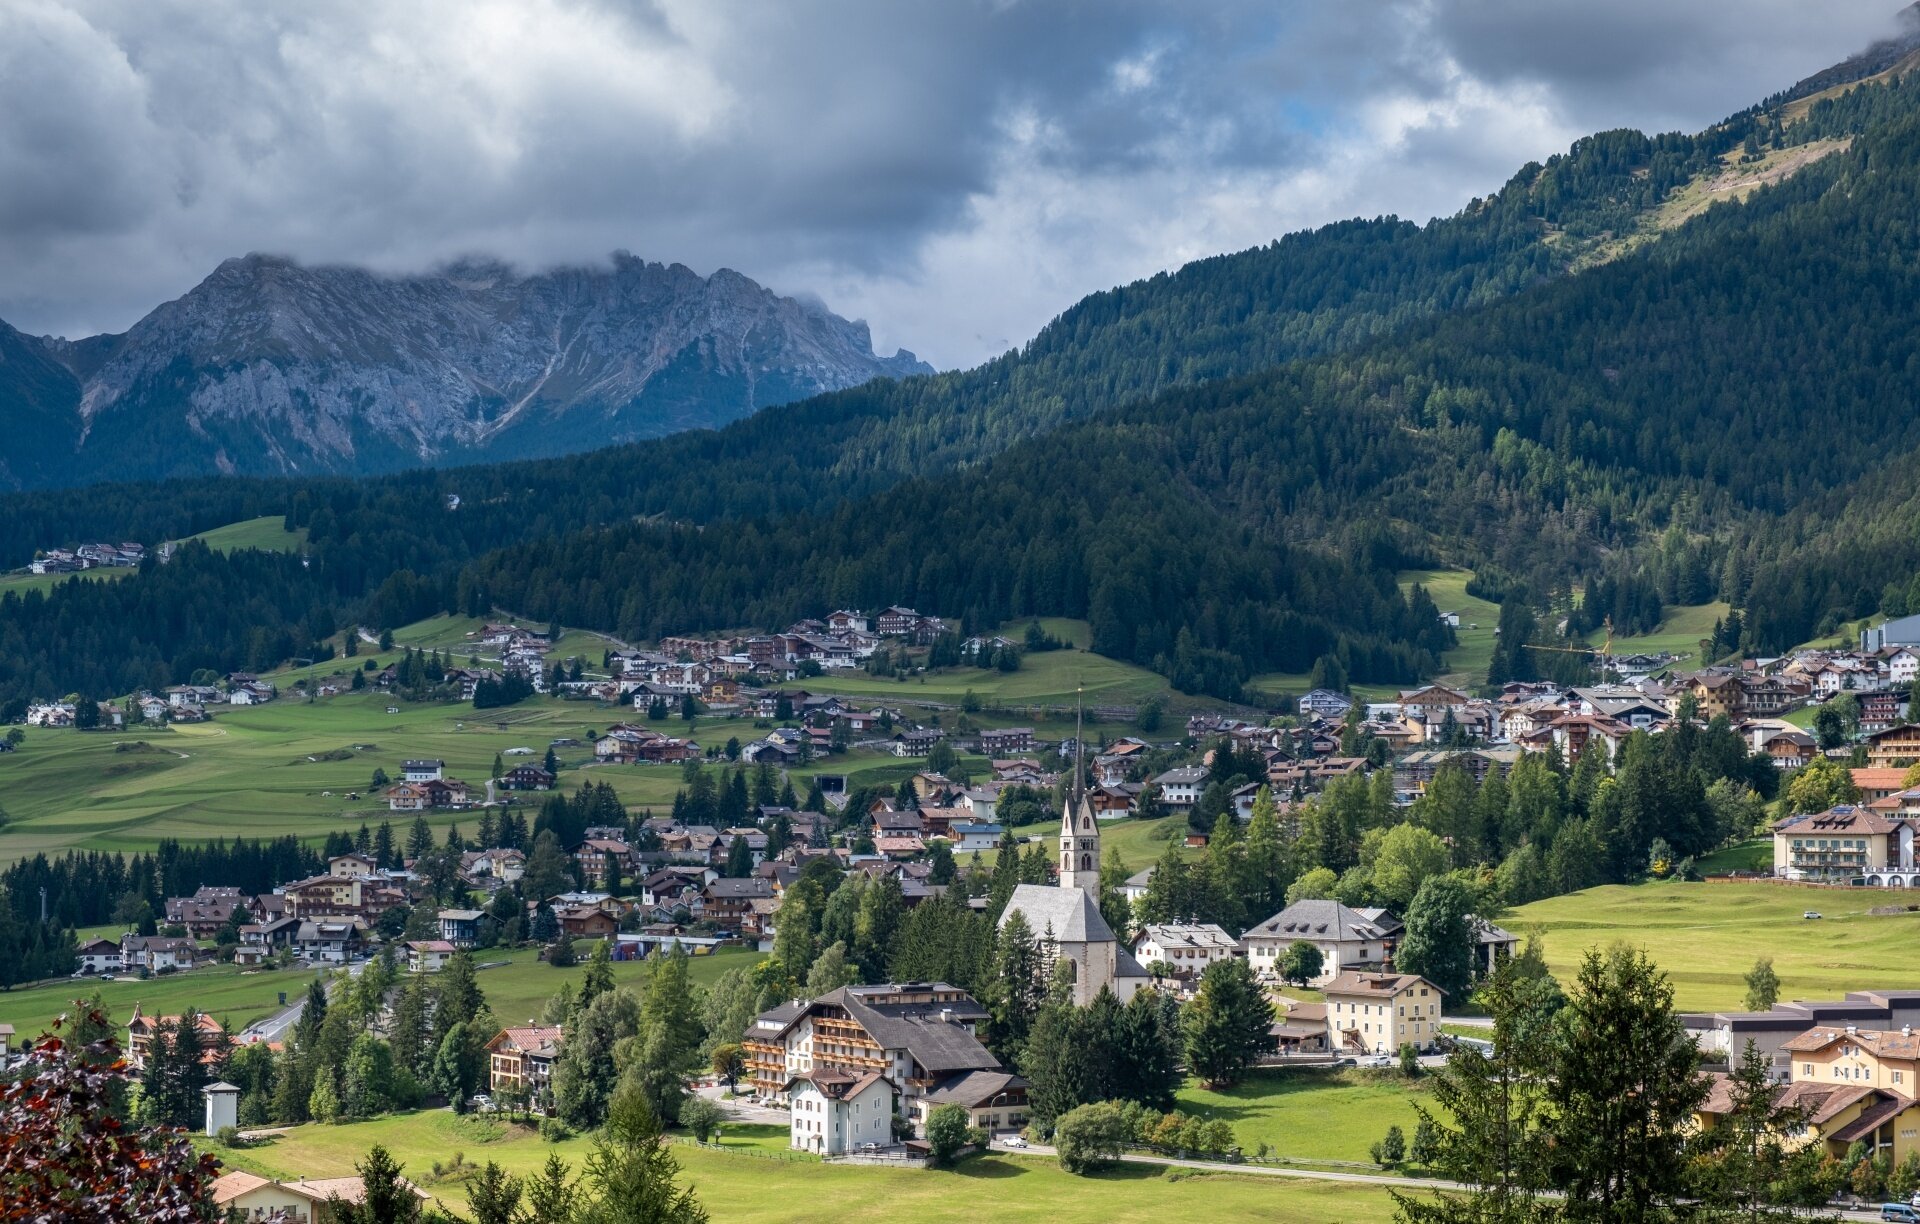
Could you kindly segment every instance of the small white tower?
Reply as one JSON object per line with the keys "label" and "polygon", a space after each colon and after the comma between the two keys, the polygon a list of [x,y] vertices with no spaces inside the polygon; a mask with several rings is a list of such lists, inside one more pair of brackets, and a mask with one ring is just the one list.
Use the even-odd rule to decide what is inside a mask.
{"label": "small white tower", "polygon": [[222,1081],[210,1084],[203,1088],[206,1110],[205,1134],[210,1137],[217,1136],[222,1127],[237,1126],[237,1104],[240,1088],[227,1082]]}

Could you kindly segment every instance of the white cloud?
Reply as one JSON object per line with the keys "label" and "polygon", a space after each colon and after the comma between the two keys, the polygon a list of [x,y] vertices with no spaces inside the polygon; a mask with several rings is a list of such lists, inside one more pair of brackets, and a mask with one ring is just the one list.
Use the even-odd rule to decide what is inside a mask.
{"label": "white cloud", "polygon": [[1881,0],[1574,3],[1570,0],[1393,0],[1312,7],[1140,0],[900,5],[883,0],[788,0],[748,8],[693,0],[434,0],[264,7],[241,0],[17,0],[0,16],[0,317],[31,331],[118,330],[235,254],[260,250],[402,270],[477,251],[531,265],[599,259],[618,247],[708,271],[729,265],[785,291],[816,291],[841,313],[868,318],[881,345],[902,344],[943,365],[967,364],[1020,341],[1083,293],[1346,215],[1445,213],[1596,127],[1697,127],[1842,57],[1891,24]]}

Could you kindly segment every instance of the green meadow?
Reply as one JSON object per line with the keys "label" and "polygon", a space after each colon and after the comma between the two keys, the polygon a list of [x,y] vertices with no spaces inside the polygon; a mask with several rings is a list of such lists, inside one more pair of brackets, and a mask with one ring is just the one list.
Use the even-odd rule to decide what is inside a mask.
{"label": "green meadow", "polygon": [[[722,1137],[723,1151],[676,1144],[682,1180],[693,1187],[711,1219],[729,1224],[864,1224],[911,1219],[920,1224],[973,1224],[982,1219],[1030,1224],[1107,1224],[1201,1218],[1224,1224],[1263,1224],[1275,1220],[1320,1224],[1390,1218],[1394,1205],[1385,1187],[1127,1164],[1088,1178],[1062,1173],[1050,1158],[989,1155],[968,1159],[952,1170],[915,1170],[769,1158],[767,1128],[730,1128]],[[242,1151],[209,1148],[226,1164],[272,1177],[349,1175],[371,1145],[382,1144],[427,1191],[457,1209],[467,1203],[464,1180],[430,1181],[431,1167],[459,1151],[470,1164],[497,1163],[514,1174],[533,1172],[552,1152],[578,1169],[592,1146],[588,1138],[545,1144],[525,1128],[476,1118],[459,1118],[443,1109],[343,1125],[299,1126]]]}
{"label": "green meadow", "polygon": [[[1772,956],[1784,999],[1838,999],[1849,990],[1916,986],[1920,979],[1911,950],[1920,933],[1920,911],[1874,916],[1868,910],[1905,901],[1898,892],[1798,887],[1761,883],[1653,883],[1606,886],[1540,901],[1509,911],[1499,922],[1518,935],[1537,927],[1544,933],[1548,964],[1563,982],[1570,980],[1585,950],[1621,941],[1643,948],[1674,982],[1676,1006],[1683,1010],[1712,1010],[1741,1007],[1745,992],[1744,977],[1759,955]],[[1801,917],[1809,909],[1825,916],[1814,921]]]}

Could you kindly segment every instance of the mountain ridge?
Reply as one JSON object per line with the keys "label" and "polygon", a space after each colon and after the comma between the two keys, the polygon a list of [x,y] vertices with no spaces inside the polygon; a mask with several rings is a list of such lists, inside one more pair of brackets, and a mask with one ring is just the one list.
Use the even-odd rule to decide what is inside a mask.
{"label": "mountain ridge", "polygon": [[729,268],[703,278],[684,265],[649,262],[619,251],[607,267],[564,266],[523,275],[501,261],[471,257],[416,275],[387,275],[352,266],[312,266],[261,253],[225,260],[189,293],[155,308],[125,332],[76,339],[27,338],[72,378],[68,418],[56,413],[63,389],[31,367],[40,470],[6,472],[16,484],[65,483],[101,470],[117,477],[196,473],[363,473],[426,464],[545,454],[726,423],[760,409],[867,381],[933,372],[908,351],[878,357],[868,327],[796,298],[779,296]]}

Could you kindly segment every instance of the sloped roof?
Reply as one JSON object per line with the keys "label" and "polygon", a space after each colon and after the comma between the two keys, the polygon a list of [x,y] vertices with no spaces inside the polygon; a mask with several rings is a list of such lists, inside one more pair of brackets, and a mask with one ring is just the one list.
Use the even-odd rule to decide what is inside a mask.
{"label": "sloped roof", "polygon": [[1320,899],[1298,901],[1246,932],[1246,937],[1265,937],[1283,939],[1321,939],[1363,941],[1381,938],[1386,932],[1380,923],[1336,901]]}
{"label": "sloped roof", "polygon": [[1036,938],[1042,937],[1050,929],[1056,942],[1114,942],[1117,938],[1102,916],[1092,896],[1082,889],[1023,884],[1016,886],[999,923],[1004,926],[1009,915],[1016,911],[1022,913]]}
{"label": "sloped roof", "polygon": [[925,1095],[923,1099],[928,1105],[955,1103],[971,1108],[986,1104],[994,1097],[1010,1090],[1026,1090],[1029,1082],[1017,1074],[996,1070],[972,1070],[946,1081],[936,1090]]}

